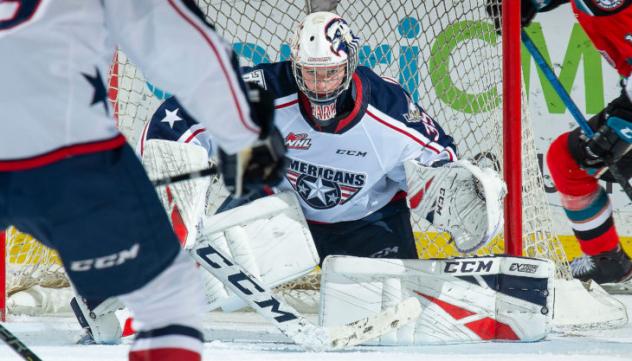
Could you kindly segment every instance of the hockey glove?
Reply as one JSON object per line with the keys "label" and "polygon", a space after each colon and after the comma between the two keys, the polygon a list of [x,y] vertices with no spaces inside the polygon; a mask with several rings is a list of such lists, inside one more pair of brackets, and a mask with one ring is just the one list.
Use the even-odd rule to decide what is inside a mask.
{"label": "hockey glove", "polygon": [[[570,0],[517,0],[521,2],[521,26],[526,27],[530,25],[537,12],[545,12],[553,9],[560,5],[569,1]],[[495,28],[497,33],[500,34],[502,29],[501,21],[502,15],[502,5],[501,7],[502,0],[487,0],[486,5],[486,12],[494,21]]]}
{"label": "hockey glove", "polygon": [[249,90],[248,92],[253,120],[259,125],[261,130],[259,138],[255,143],[235,154],[227,154],[220,148],[219,153],[219,166],[226,188],[236,197],[241,197],[260,190],[265,186],[274,186],[282,181],[287,165],[287,161],[285,157],[286,149],[282,135],[274,125],[274,103],[272,95],[264,89],[253,83],[248,83]]}
{"label": "hockey glove", "polygon": [[[501,20],[502,16],[502,0],[487,0],[486,5],[486,11],[489,17],[493,19],[496,31],[499,34],[501,34],[502,28],[502,24]],[[521,26],[525,27],[529,25],[535,16],[537,12],[537,10],[530,0],[522,0],[521,5]]]}
{"label": "hockey glove", "polygon": [[605,110],[597,115],[597,124],[598,128],[591,140],[582,134],[579,142],[583,142],[582,147],[585,156],[580,157],[580,165],[586,168],[600,168],[610,164],[615,164],[629,152],[632,147],[632,104],[624,92],[618,98],[611,102]]}
{"label": "hockey glove", "polygon": [[404,164],[408,190],[407,201],[412,212],[425,218],[439,230],[447,232],[459,252],[467,254],[475,251],[489,243],[501,228],[503,220],[502,215],[502,200],[506,193],[506,186],[497,173],[490,168],[482,169],[464,160],[458,160],[439,167],[427,167],[416,161],[408,161]]}

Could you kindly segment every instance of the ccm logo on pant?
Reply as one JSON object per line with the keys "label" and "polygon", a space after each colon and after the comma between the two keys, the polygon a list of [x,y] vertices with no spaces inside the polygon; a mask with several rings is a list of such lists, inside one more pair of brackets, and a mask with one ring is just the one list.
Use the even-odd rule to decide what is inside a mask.
{"label": "ccm logo on pant", "polygon": [[136,258],[140,247],[138,243],[135,243],[130,249],[121,251],[116,253],[96,258],[74,261],[70,264],[70,270],[78,272],[88,271],[92,269],[103,269],[121,265],[127,261]]}

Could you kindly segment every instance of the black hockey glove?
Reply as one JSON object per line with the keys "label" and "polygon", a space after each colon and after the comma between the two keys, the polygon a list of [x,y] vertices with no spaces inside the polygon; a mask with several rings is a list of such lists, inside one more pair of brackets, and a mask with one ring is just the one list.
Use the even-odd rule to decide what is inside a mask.
{"label": "black hockey glove", "polygon": [[226,188],[236,197],[246,196],[253,192],[259,191],[265,186],[274,186],[281,182],[287,167],[287,161],[285,157],[286,149],[282,135],[274,125],[274,101],[272,96],[269,92],[255,84],[250,83],[248,93],[250,102],[252,119],[260,126],[261,132],[258,140],[250,146],[235,154],[228,154],[219,149],[219,166]]}
{"label": "black hockey glove", "polygon": [[[499,34],[501,34],[502,28],[501,17],[502,19],[502,0],[486,0],[486,11],[490,18],[493,19],[496,31]],[[530,0],[521,0],[521,26],[525,27],[529,25],[535,16],[537,12],[536,8]]]}
{"label": "black hockey glove", "polygon": [[609,104],[605,110],[597,115],[597,124],[598,128],[593,137],[589,139],[585,136],[580,137],[584,154],[579,165],[590,168],[598,168],[606,166],[608,164],[616,164],[632,147],[632,104],[624,91],[620,96]]}
{"label": "black hockey glove", "polygon": [[[560,5],[569,1],[570,0],[517,0],[521,2],[521,26],[524,27],[529,26],[532,21],[538,12],[545,12],[553,9]],[[500,34],[502,29],[501,23],[502,11],[502,5],[501,7],[502,0],[486,0],[486,12],[494,21],[495,28],[497,33]]]}

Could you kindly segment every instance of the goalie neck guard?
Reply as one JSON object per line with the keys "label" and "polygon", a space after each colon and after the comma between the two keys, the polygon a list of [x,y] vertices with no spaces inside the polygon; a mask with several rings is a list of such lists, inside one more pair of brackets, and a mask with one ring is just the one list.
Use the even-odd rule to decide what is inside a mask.
{"label": "goalie neck guard", "polygon": [[357,50],[359,38],[353,34],[346,21],[335,14],[327,12],[316,12],[309,15],[299,24],[291,42],[292,46],[291,57],[293,75],[301,92],[305,94],[315,108],[327,107],[331,112],[320,112],[315,115],[316,120],[325,121],[333,119],[336,114],[336,101],[340,94],[349,88],[353,74],[357,66],[358,60]]}

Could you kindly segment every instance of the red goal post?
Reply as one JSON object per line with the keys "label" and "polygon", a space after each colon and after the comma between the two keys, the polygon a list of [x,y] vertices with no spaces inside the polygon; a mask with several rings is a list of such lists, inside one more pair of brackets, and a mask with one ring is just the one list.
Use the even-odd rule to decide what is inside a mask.
{"label": "red goal post", "polygon": [[503,170],[503,176],[508,188],[508,193],[505,200],[505,252],[510,255],[519,256],[523,255],[522,233],[522,157],[522,108],[521,55],[521,8],[520,1],[508,0],[502,0],[502,7],[503,63],[503,135],[504,165],[511,164],[512,168],[505,166]]}

